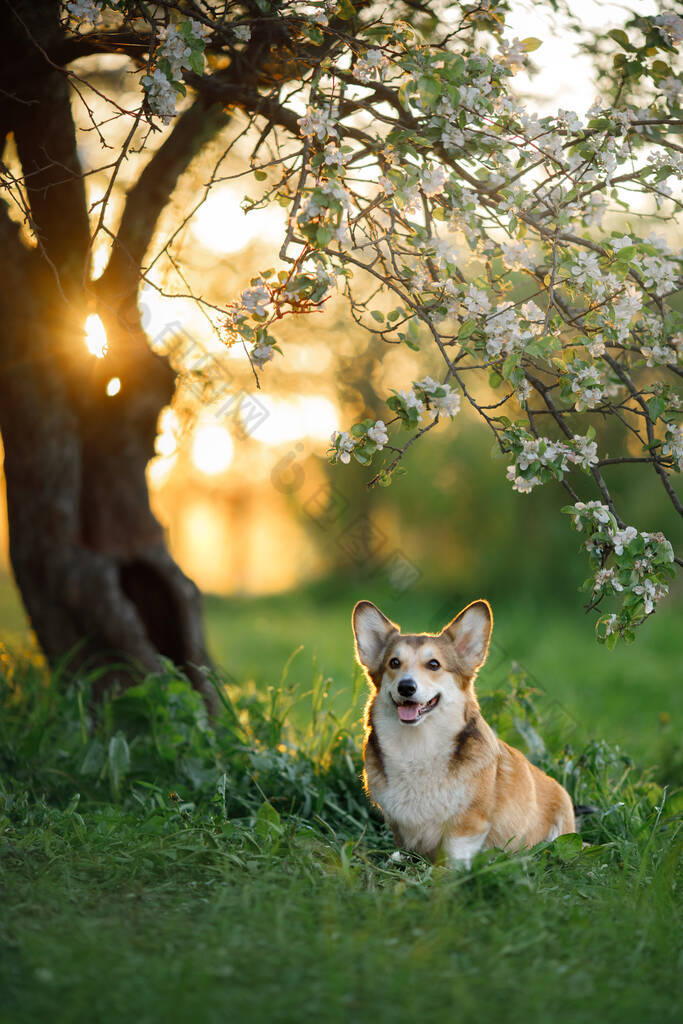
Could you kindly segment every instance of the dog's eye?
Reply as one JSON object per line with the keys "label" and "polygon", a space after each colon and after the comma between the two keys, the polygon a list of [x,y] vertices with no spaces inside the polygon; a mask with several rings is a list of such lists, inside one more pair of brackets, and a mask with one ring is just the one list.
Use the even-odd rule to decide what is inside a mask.
{"label": "dog's eye", "polygon": [[400,661],[397,657],[392,657],[389,662],[389,667],[393,669],[397,669],[400,665]]}
{"label": "dog's eye", "polygon": [[436,671],[441,667],[439,661],[435,659],[431,659],[427,664],[427,668],[432,671]]}

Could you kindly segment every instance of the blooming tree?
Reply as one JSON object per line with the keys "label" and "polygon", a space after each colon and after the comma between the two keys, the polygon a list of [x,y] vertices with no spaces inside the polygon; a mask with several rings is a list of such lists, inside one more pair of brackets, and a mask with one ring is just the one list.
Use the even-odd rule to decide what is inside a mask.
{"label": "blooming tree", "polygon": [[[578,530],[592,569],[586,584],[601,640],[629,639],[666,591],[679,560],[666,536],[633,526],[610,492],[612,467],[648,468],[664,500],[683,513],[673,482],[683,465],[679,391],[683,336],[672,298],[680,286],[680,258],[661,232],[640,229],[647,218],[669,221],[682,205],[672,186],[681,175],[681,77],[677,63],[683,20],[671,11],[627,18],[603,40],[581,36],[602,70],[603,94],[587,111],[565,110],[543,117],[529,110],[515,92],[515,73],[528,66],[541,40],[509,38],[506,2],[399,2],[384,6],[362,0],[179,0],[151,5],[133,0],[68,0],[60,6],[60,28],[39,33],[40,12],[56,6],[47,0],[32,8],[22,2],[21,31],[36,44],[36,58],[66,77],[89,112],[82,75],[70,69],[72,59],[99,53],[124,53],[133,61],[137,103],[124,103],[92,86],[131,127],[121,150],[110,164],[110,179],[85,250],[89,259],[99,233],[110,232],[103,211],[141,128],[169,133],[128,196],[106,271],[85,291],[112,299],[111,274],[125,274],[127,297],[145,275],[144,259],[160,212],[192,155],[240,110],[254,132],[246,209],[277,203],[289,214],[277,266],[262,271],[239,297],[227,296],[220,320],[226,344],[242,346],[257,378],[275,356],[287,358],[277,334],[281,319],[320,310],[335,290],[345,295],[352,318],[389,345],[406,346],[424,358],[424,374],[387,395],[385,418],[363,420],[332,436],[330,458],[371,467],[369,484],[388,484],[407,451],[438,424],[471,409],[487,427],[506,468],[507,485],[524,495],[552,481],[568,494],[567,520]],[[37,187],[39,168],[2,182],[34,227],[45,191]],[[70,259],[59,281],[70,300],[87,277]],[[77,160],[72,146],[51,188],[72,187]],[[59,278],[61,265],[36,229],[36,243]],[[234,140],[217,161],[213,182]],[[22,206],[23,184],[32,202]]]}
{"label": "blooming tree", "polygon": [[[507,481],[522,495],[555,480],[571,498],[566,508],[589,556],[591,604],[600,609],[608,598],[618,606],[598,618],[599,639],[629,638],[667,590],[676,559],[669,539],[628,525],[613,500],[602,469],[617,464],[648,462],[666,499],[683,512],[671,478],[683,468],[679,389],[683,348],[680,318],[669,301],[680,286],[680,258],[662,235],[601,227],[611,211],[635,207],[667,217],[681,206],[671,187],[683,171],[681,148],[671,138],[681,123],[681,79],[675,63],[683,32],[683,20],[673,12],[634,18],[613,33],[612,94],[583,113],[561,109],[546,118],[529,112],[515,95],[514,78],[541,40],[507,38],[504,3],[432,4],[432,19],[422,32],[413,20],[386,19],[377,5],[349,1],[259,3],[256,19],[240,4],[163,4],[151,19],[138,4],[77,2],[68,11],[92,22],[109,7],[147,20],[157,41],[142,79],[147,117],[170,121],[185,80],[199,90],[221,88],[214,75],[201,78],[204,51],[238,50],[246,60],[264,26],[275,26],[296,57],[297,79],[291,88],[286,75],[258,98],[233,94],[232,99],[284,136],[253,164],[265,186],[254,207],[276,200],[289,209],[289,226],[280,254],[286,269],[265,271],[228,311],[226,340],[244,342],[254,368],[262,369],[278,349],[276,327],[280,317],[319,308],[335,287],[345,291],[354,319],[390,343],[437,350],[444,370],[439,381],[426,377],[388,395],[386,421],[365,420],[332,437],[331,459],[378,466],[372,481],[387,484],[410,444],[467,403],[482,417],[507,461]],[[621,426],[619,443],[602,446],[603,425],[616,420]],[[399,428],[413,431],[406,443],[389,443]]]}

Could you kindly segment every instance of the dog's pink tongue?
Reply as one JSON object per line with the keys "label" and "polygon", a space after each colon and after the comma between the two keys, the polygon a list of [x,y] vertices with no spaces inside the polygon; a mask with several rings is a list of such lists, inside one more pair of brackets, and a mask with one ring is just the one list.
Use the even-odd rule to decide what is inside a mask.
{"label": "dog's pink tongue", "polygon": [[397,709],[399,718],[403,721],[413,721],[419,716],[419,704],[405,704],[403,705],[399,705]]}

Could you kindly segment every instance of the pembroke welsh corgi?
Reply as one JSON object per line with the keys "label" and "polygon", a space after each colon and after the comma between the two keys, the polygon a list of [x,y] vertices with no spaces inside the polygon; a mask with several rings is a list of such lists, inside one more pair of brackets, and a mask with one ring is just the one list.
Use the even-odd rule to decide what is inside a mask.
{"label": "pembroke welsh corgi", "polygon": [[477,851],[495,846],[514,850],[576,831],[573,804],[562,785],[531,764],[521,752],[499,739],[481,715],[473,684],[478,671],[486,660],[493,622],[490,605],[483,599],[469,604],[438,634],[404,634],[371,602],[361,601],[354,607],[352,619],[357,656],[373,687],[365,712],[364,784],[367,795],[381,810],[399,846],[435,859],[470,863]]}

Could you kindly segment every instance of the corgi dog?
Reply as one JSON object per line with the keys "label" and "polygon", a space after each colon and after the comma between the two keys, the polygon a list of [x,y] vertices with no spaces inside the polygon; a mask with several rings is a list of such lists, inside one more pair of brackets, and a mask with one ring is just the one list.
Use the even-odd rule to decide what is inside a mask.
{"label": "corgi dog", "polygon": [[518,750],[499,739],[481,715],[473,683],[487,656],[493,621],[490,605],[483,599],[469,604],[438,634],[404,634],[371,602],[361,601],[354,607],[352,621],[357,657],[373,688],[365,710],[364,785],[368,797],[381,809],[398,845],[431,858],[469,864],[479,850],[496,847],[515,850],[576,831],[573,804],[565,788],[533,765]]}

